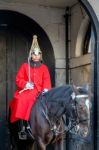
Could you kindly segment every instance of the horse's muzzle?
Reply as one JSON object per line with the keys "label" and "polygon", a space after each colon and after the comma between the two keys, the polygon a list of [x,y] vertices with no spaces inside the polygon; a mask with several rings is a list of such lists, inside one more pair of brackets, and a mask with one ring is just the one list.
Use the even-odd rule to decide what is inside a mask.
{"label": "horse's muzzle", "polygon": [[89,130],[88,126],[80,127],[80,125],[77,125],[75,128],[76,133],[80,136],[84,138],[88,136]]}

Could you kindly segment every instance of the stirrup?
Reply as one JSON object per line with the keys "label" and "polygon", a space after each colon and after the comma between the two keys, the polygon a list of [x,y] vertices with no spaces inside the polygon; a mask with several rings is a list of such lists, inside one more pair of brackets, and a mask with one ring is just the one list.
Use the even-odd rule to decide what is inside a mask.
{"label": "stirrup", "polygon": [[26,132],[22,130],[23,131],[19,131],[18,134],[20,140],[26,140],[27,138],[27,133]]}

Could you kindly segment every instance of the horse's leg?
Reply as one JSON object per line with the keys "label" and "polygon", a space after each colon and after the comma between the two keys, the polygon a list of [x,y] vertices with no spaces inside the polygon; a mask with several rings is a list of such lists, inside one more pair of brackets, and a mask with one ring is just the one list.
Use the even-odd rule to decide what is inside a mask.
{"label": "horse's leg", "polygon": [[58,141],[54,143],[54,150],[64,150],[64,146],[63,139],[59,140]]}
{"label": "horse's leg", "polygon": [[37,142],[38,150],[46,150],[46,146],[40,137],[39,140]]}
{"label": "horse's leg", "polygon": [[36,140],[36,142],[35,140],[33,144],[32,144],[30,149],[33,150],[46,150],[46,145],[40,140]]}

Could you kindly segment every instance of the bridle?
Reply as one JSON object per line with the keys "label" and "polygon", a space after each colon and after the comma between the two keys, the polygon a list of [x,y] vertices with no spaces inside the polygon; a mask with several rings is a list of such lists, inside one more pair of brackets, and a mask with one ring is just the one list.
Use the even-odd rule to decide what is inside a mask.
{"label": "bridle", "polygon": [[83,123],[89,120],[90,120],[90,118],[82,119],[80,119],[77,107],[77,98],[86,98],[84,99],[88,98],[88,95],[80,95],[82,94],[78,95],[75,95],[75,93],[72,93],[71,97],[72,95],[72,104],[71,108],[73,111],[73,117],[70,116],[69,119],[70,123],[71,121],[71,125],[68,130],[70,133],[72,129],[77,127],[80,123]]}
{"label": "bridle", "polygon": [[[49,118],[48,114],[46,113],[44,104],[42,105],[43,107],[42,113],[45,119],[46,119],[50,126],[50,130],[54,132],[55,135],[64,134],[68,133],[66,132],[75,133],[71,130],[75,129],[76,131],[76,127],[81,123],[85,122],[89,120],[88,118],[86,119],[80,119],[78,112],[77,106],[77,102],[76,99],[80,96],[82,95],[80,94],[81,95],[76,95],[74,91],[71,95],[71,100],[72,98],[71,103],[71,110],[73,111],[73,115],[68,116],[69,122],[68,126],[66,120],[62,115],[62,119],[64,124],[64,129],[63,129],[60,131],[61,122],[57,128],[55,123],[54,126]],[[83,95],[82,97],[88,98],[86,97],[88,97],[87,95]]]}

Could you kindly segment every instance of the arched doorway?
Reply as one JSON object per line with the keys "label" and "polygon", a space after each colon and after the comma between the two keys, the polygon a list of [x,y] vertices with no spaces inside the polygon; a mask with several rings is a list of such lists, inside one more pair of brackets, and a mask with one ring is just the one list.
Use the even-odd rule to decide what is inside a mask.
{"label": "arched doorway", "polygon": [[99,93],[98,95],[99,91],[99,61],[98,63],[99,59],[99,23],[95,13],[89,2],[85,0],[79,0],[81,5],[82,5],[84,9],[88,15],[89,17],[94,31],[95,43],[93,47],[95,47],[92,50],[92,83],[91,87],[93,95],[92,98],[92,103],[91,120],[91,127],[92,125],[91,132],[91,136],[87,137],[89,138],[83,139],[80,140],[80,138],[76,139],[74,134],[74,138],[73,136],[71,136],[68,138],[72,141],[67,142],[67,149],[65,150],[72,150],[76,149],[74,150],[85,149],[93,149],[91,150],[95,149],[95,150],[99,149],[99,138],[98,136],[99,132],[98,128],[99,128],[98,118],[99,114]]}
{"label": "arched doorway", "polygon": [[98,131],[99,126],[98,122],[99,114],[99,93],[98,95],[99,91],[99,22],[95,13],[91,6],[88,2],[89,1],[84,0],[80,0],[81,3],[85,9],[89,16],[91,20],[93,26],[95,38],[95,45],[94,49],[92,53],[94,59],[93,64],[93,76],[92,91],[94,95],[93,96],[92,100],[93,104],[93,108],[92,111],[93,109],[92,115],[93,123],[93,127],[94,131],[93,136],[94,150],[98,150],[99,146],[99,137],[97,136],[99,133],[99,129]]}
{"label": "arched doorway", "polygon": [[4,10],[0,10],[0,148],[1,150],[5,150],[9,148],[9,140],[7,130],[7,125],[8,109],[8,105],[9,101],[12,97],[16,88],[15,83],[15,78],[17,71],[19,67],[23,62],[27,60],[29,49],[31,45],[33,33],[38,35],[38,40],[41,48],[43,52],[44,60],[45,64],[48,66],[51,76],[52,84],[54,87],[55,81],[55,63],[54,54],[52,46],[48,37],[44,31],[36,22],[24,15],[16,12]]}

